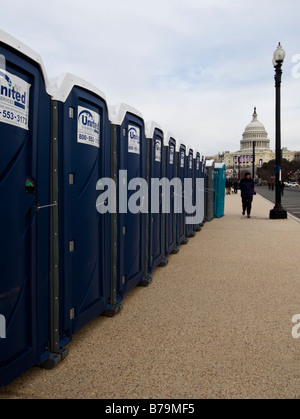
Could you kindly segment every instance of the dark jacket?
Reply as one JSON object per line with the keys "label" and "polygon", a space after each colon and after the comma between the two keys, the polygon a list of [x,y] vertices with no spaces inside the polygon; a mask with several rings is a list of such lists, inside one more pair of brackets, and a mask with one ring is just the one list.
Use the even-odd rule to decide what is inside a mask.
{"label": "dark jacket", "polygon": [[253,197],[254,193],[254,183],[253,179],[249,178],[251,179],[244,178],[246,179],[242,179],[240,183],[241,195],[242,198],[249,198]]}

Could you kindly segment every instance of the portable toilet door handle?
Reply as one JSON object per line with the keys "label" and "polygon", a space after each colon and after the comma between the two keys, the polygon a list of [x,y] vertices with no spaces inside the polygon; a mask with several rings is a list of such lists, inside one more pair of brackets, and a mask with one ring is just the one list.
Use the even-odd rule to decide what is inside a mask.
{"label": "portable toilet door handle", "polygon": [[53,203],[55,204],[52,204],[41,206],[38,204],[35,208],[36,212],[39,212],[39,210],[49,208],[58,206],[58,203]]}

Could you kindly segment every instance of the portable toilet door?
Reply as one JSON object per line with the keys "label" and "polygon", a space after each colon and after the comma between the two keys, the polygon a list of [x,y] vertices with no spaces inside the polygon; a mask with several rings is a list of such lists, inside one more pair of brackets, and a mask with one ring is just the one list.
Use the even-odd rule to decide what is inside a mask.
{"label": "portable toilet door", "polygon": [[200,178],[201,198],[202,205],[201,206],[202,210],[201,215],[201,220],[202,220],[200,225],[201,227],[205,224],[206,220],[205,216],[206,200],[205,186],[206,180],[206,164],[204,156],[202,156],[202,160],[200,156]]}
{"label": "portable toilet door", "polygon": [[[164,154],[165,176],[166,179],[169,183],[168,188],[164,193],[165,205],[169,205],[169,209],[165,211],[165,259],[170,254],[174,253],[175,254],[179,252],[179,248],[177,244],[176,234],[177,230],[177,215],[175,212],[175,187],[174,183],[177,175],[177,162],[176,145],[176,141],[174,137],[171,133],[167,133],[164,137]],[[169,202],[165,202],[168,198]]]}
{"label": "portable toilet door", "polygon": [[0,31],[0,203],[0,264],[1,268],[0,291],[0,317],[5,320],[5,330],[0,337],[0,387],[5,385],[33,366],[42,362],[48,358],[49,324],[49,302],[50,242],[50,143],[51,100],[46,90],[48,85],[47,77],[40,56],[29,48],[3,31]]}
{"label": "portable toilet door", "polygon": [[206,222],[211,222],[214,218],[214,205],[215,199],[214,178],[214,161],[212,160],[208,160],[210,161],[206,161],[205,172],[206,173],[205,178],[205,186],[206,204],[205,208],[206,212],[205,219]]}
{"label": "portable toilet door", "polygon": [[[205,214],[205,172],[204,174],[205,169],[205,165],[203,160],[201,160],[201,155],[199,151],[195,151],[194,166],[194,180],[195,184],[194,191],[194,205],[197,211],[196,217],[197,215],[197,220],[194,225],[194,231],[199,232],[203,226]],[[200,214],[197,213],[200,212]],[[197,190],[198,187],[198,192]]]}
{"label": "portable toilet door", "polygon": [[59,230],[60,306],[60,337],[61,345],[66,344],[79,329],[108,308],[110,292],[110,237],[110,213],[105,213],[104,202],[98,201],[102,193],[101,180],[110,176],[110,125],[105,96],[100,90],[74,75],[66,73],[60,76],[56,83],[56,89],[53,94],[53,135],[58,138],[59,150],[58,166],[59,180]]}
{"label": "portable toilet door", "polygon": [[146,237],[146,273],[150,275],[155,268],[160,265],[162,266],[167,264],[164,254],[165,253],[164,248],[165,239],[164,235],[165,225],[165,215],[163,212],[163,198],[162,187],[160,183],[164,177],[164,171],[165,167],[164,162],[164,136],[162,128],[156,122],[148,122],[146,129],[147,153],[147,181],[149,193],[149,210],[146,216],[146,233],[148,237]]}
{"label": "portable toilet door", "polygon": [[117,174],[118,192],[116,225],[117,231],[114,235],[117,239],[117,251],[111,264],[117,268],[116,283],[111,287],[115,289],[115,295],[112,295],[112,301],[119,303],[127,292],[138,284],[146,286],[151,281],[151,277],[145,277],[145,244],[146,216],[148,209],[148,187],[146,179],[146,142],[144,122],[143,118],[139,111],[126,104],[122,103],[110,109],[110,117],[112,125],[112,153],[117,156],[117,171],[114,166],[111,170]]}
{"label": "portable toilet door", "polygon": [[185,212],[184,191],[184,181],[186,174],[186,146],[178,141],[177,143],[177,178],[180,180],[181,186],[177,192],[175,198],[175,205],[177,208],[177,245],[183,244],[187,244],[188,240],[186,234],[186,216]]}
{"label": "portable toilet door", "polygon": [[186,173],[184,183],[184,201],[185,219],[186,237],[195,237],[194,224],[194,219],[196,214],[192,213],[194,208],[195,202],[196,183],[195,179],[194,166],[194,150],[187,145],[186,152]]}

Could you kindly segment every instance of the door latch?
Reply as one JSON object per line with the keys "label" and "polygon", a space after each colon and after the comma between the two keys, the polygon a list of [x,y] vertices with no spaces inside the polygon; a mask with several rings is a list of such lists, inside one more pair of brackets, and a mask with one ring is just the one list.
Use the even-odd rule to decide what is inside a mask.
{"label": "door latch", "polygon": [[28,194],[35,194],[36,192],[36,184],[35,179],[31,178],[28,178],[26,181],[25,186],[25,192]]}

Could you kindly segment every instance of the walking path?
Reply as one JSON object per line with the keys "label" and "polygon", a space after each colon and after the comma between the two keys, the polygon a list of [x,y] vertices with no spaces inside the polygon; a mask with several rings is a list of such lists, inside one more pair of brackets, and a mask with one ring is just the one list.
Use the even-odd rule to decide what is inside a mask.
{"label": "walking path", "polygon": [[98,317],[79,332],[69,345],[69,356],[51,372],[34,367],[0,392],[0,398],[90,398],[113,399],[165,399],[240,398],[300,398],[300,339],[292,338],[293,316],[300,313],[299,257],[300,251],[300,223],[290,218],[286,220],[269,220],[269,212],[273,205],[258,195],[254,198],[252,218],[248,219],[241,215],[241,201],[239,195],[226,196],[225,217],[206,223],[201,232],[189,240],[188,246],[181,246],[179,255],[170,255],[168,267],[156,269],[153,275],[153,281],[148,288],[136,288],[125,297],[123,310],[113,318]]}

